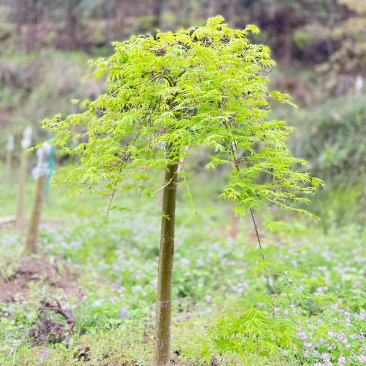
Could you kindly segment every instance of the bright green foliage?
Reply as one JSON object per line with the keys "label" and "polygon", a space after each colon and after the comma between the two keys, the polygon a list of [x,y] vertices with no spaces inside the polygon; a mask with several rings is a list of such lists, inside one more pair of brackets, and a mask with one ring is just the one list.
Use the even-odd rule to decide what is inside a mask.
{"label": "bright green foliage", "polygon": [[[66,152],[81,155],[80,165],[67,171],[66,181],[83,183],[86,189],[93,190],[97,184],[102,191],[110,192],[121,183],[125,189],[136,188],[144,198],[150,196],[157,190],[146,185],[153,166],[162,170],[175,159],[184,159],[187,151],[184,147],[210,147],[212,154],[212,159],[207,168],[223,164],[235,164],[229,184],[224,189],[223,198],[235,200],[237,213],[242,215],[247,207],[264,207],[273,203],[290,209],[289,200],[306,200],[295,195],[296,192],[312,193],[317,186],[325,184],[321,181],[306,174],[293,171],[292,164],[308,165],[304,160],[291,157],[285,143],[286,138],[293,129],[281,121],[267,121],[266,115],[269,108],[266,98],[267,73],[275,64],[267,47],[260,45],[251,45],[246,38],[247,31],[258,32],[257,27],[249,26],[243,31],[237,31],[227,28],[220,16],[208,20],[207,25],[193,30],[183,30],[176,33],[160,33],[154,36],[132,38],[129,42],[114,44],[116,52],[111,58],[96,60],[97,69],[96,75],[100,76],[107,71],[109,91],[93,102],[87,102],[87,112],[62,119],[60,115],[44,121],[44,125],[57,133],[54,143],[64,146]],[[255,182],[256,176],[265,173],[272,178],[270,183],[260,184]],[[274,92],[270,96],[289,104],[289,96]],[[172,143],[172,150],[177,153],[167,157],[161,147]],[[84,142],[75,147],[71,147],[71,141],[76,138]]]}
{"label": "bright green foliage", "polygon": [[[208,332],[214,343],[214,349],[221,353],[237,353],[244,362],[248,363],[251,355],[263,356],[268,358],[272,355],[279,355],[279,350],[291,350],[296,352],[299,345],[299,339],[297,335],[297,327],[293,320],[279,314],[280,308],[287,308],[295,303],[312,303],[316,306],[321,306],[335,301],[331,296],[315,295],[311,293],[311,287],[315,288],[326,285],[323,279],[311,279],[296,271],[287,271],[283,265],[276,265],[270,268],[268,262],[261,261],[252,270],[252,274],[274,273],[280,278],[280,282],[276,287],[276,294],[262,296],[254,300],[254,305],[239,316],[233,315],[223,315]],[[320,337],[327,333],[332,328],[328,326],[319,326],[315,334]],[[257,308],[259,303],[262,309]],[[271,293],[273,290],[269,284]]]}
{"label": "bright green foliage", "polygon": [[288,322],[284,317],[272,317],[266,312],[254,308],[250,308],[240,317],[228,316],[222,317],[210,331],[213,336],[219,335],[219,337],[213,339],[215,344],[215,348],[220,352],[236,352],[244,361],[248,361],[248,354],[253,353],[266,357],[269,357],[271,353],[278,354],[279,347],[282,348],[295,349],[296,347],[293,340],[296,335],[296,328],[293,322]]}

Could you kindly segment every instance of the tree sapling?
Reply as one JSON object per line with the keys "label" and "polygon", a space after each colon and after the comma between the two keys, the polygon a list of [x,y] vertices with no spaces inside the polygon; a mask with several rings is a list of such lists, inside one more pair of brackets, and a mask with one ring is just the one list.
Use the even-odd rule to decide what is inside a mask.
{"label": "tree sapling", "polygon": [[[312,193],[317,186],[324,184],[318,179],[292,169],[295,163],[307,166],[305,161],[291,156],[284,141],[293,130],[281,121],[267,119],[268,104],[266,98],[270,96],[284,103],[289,103],[289,97],[278,92],[266,93],[268,71],[275,65],[266,46],[250,44],[246,37],[248,32],[259,32],[255,26],[248,26],[243,30],[233,30],[223,23],[222,16],[208,19],[207,26],[175,32],[159,33],[155,36],[135,37],[126,42],[114,42],[116,53],[107,59],[100,59],[95,62],[97,76],[107,73],[109,90],[95,101],[86,103],[87,110],[83,113],[69,116],[65,119],[58,115],[43,122],[44,126],[54,131],[53,145],[63,145],[65,153],[81,155],[80,163],[67,171],[65,182],[82,183],[85,190],[92,190],[96,187],[108,193],[115,192],[116,187],[133,188],[146,198],[163,189],[162,217],[156,310],[156,325],[154,351],[154,366],[166,366],[170,364],[170,334],[175,213],[178,166],[188,153],[184,147],[207,148],[213,154],[206,168],[213,168],[218,165],[227,164],[233,167],[230,179],[221,197],[234,201],[236,215],[243,215],[249,208],[264,207],[273,204],[292,209],[290,201],[307,200],[294,193]],[[160,189],[149,187],[146,182],[154,169],[165,170],[164,182]],[[272,179],[264,184],[255,180],[259,174],[268,174]],[[81,135],[84,141],[75,147],[71,143]],[[75,124],[79,125],[80,134],[73,133]],[[166,145],[166,155],[160,147],[162,143]]]}

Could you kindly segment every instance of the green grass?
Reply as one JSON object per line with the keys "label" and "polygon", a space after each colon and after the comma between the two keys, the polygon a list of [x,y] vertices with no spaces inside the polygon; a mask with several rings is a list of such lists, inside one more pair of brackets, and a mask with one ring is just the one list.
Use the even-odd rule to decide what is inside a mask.
{"label": "green grass", "polygon": [[[24,303],[21,294],[14,303],[1,305],[0,361],[4,365],[77,365],[130,364],[147,365],[151,363],[155,296],[160,217],[157,201],[141,202],[134,211],[112,211],[108,227],[104,223],[109,199],[98,196],[73,196],[66,187],[52,187],[44,207],[42,228],[40,232],[39,251],[47,254],[46,261],[58,258],[58,272],[72,271],[76,277],[72,284],[79,288],[83,295],[82,299],[60,288],[55,291],[45,277],[28,283],[29,294]],[[238,316],[267,292],[264,275],[255,274],[259,254],[251,222],[245,218],[239,221],[240,231],[235,239],[230,237],[230,220],[227,207],[212,206],[205,210],[185,204],[181,197],[177,217],[175,263],[173,281],[173,318],[193,314],[178,323],[173,323],[172,353],[180,349],[178,358],[189,364],[199,364],[203,350],[207,347],[216,359],[222,359],[221,365],[237,365],[242,363],[234,354],[218,355],[207,332],[221,315],[230,312]],[[272,232],[268,227],[268,221],[279,213],[257,214],[267,261],[300,272],[309,279],[322,275],[326,279],[327,287],[309,289],[313,293],[319,292],[336,300],[337,306],[293,299],[293,304],[283,303],[278,314],[289,313],[288,320],[302,322],[303,331],[316,325],[319,319],[333,329],[347,329],[347,336],[365,331],[365,323],[357,319],[366,307],[364,266],[366,258],[364,243],[365,236],[360,227],[350,226],[340,229],[329,228],[327,235],[319,228],[290,217],[285,226],[275,226]],[[73,312],[77,320],[70,347],[62,343],[31,348],[31,339],[25,335],[25,331],[35,329],[34,321],[42,297],[54,302],[57,297],[63,306]],[[24,233],[8,228],[0,231],[1,254],[0,270],[3,278],[20,277],[17,273],[24,244]],[[250,365],[314,365],[317,359],[304,357],[305,346],[294,339],[296,350],[280,353],[267,361],[264,357],[250,356]],[[8,194],[1,196],[5,215],[13,214],[15,195],[8,189]],[[351,346],[355,354],[350,356],[357,364],[357,358],[366,352],[364,339],[360,339],[358,348]],[[132,208],[135,200],[122,195],[115,202]],[[30,182],[27,188],[27,213],[31,206],[34,183]],[[282,278],[270,275],[276,292],[281,294]],[[90,350],[89,361],[79,361],[85,348]],[[347,323],[338,311],[349,312],[352,321]],[[338,349],[330,357],[340,357],[343,351]],[[55,320],[63,322],[60,316],[54,316]],[[127,312],[121,319],[123,308]],[[341,318],[334,324],[335,316]]]}

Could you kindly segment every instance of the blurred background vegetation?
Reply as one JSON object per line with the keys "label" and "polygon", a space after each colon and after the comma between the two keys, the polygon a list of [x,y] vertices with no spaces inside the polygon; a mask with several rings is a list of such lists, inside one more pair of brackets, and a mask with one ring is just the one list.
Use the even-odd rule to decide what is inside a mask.
{"label": "blurred background vegetation", "polygon": [[[324,228],[351,223],[361,223],[365,221],[366,102],[362,80],[366,73],[366,0],[359,0],[131,0],[0,0],[0,158],[3,165],[7,136],[14,134],[17,148],[13,157],[14,183],[20,154],[20,142],[24,128],[30,124],[34,130],[33,145],[50,138],[40,127],[40,121],[57,113],[72,114],[80,111],[79,107],[71,103],[70,99],[92,100],[105,90],[105,79],[88,78],[82,82],[84,76],[92,73],[87,64],[88,60],[113,54],[112,41],[123,41],[134,35],[154,33],[158,29],[165,31],[203,25],[207,18],[221,14],[232,28],[243,28],[248,24],[256,24],[261,30],[261,34],[252,37],[251,41],[269,45],[278,66],[269,76],[271,80],[270,89],[290,93],[298,109],[273,103],[270,117],[284,120],[298,130],[290,137],[289,145],[294,155],[309,160],[311,173],[326,181],[328,188],[317,193],[308,209],[321,217]],[[198,181],[196,195],[208,201],[207,182],[212,181],[204,169],[204,158],[197,154],[191,167]],[[68,159],[56,151],[56,164],[61,165]],[[209,192],[220,192],[212,182]]]}

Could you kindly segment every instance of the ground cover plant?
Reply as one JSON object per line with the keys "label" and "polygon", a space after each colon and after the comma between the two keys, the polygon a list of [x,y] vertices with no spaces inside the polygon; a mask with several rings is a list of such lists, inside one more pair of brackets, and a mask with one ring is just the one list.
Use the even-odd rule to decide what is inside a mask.
{"label": "ground cover plant", "polygon": [[[292,157],[285,145],[285,139],[292,130],[280,121],[265,119],[268,108],[265,88],[268,81],[266,74],[275,64],[270,57],[268,48],[261,45],[250,45],[246,38],[247,31],[258,32],[256,27],[248,25],[244,31],[236,31],[228,28],[222,17],[210,18],[205,27],[173,33],[159,33],[155,36],[135,37],[127,42],[114,44],[117,53],[108,59],[101,59],[96,62],[98,69],[94,74],[101,75],[107,71],[109,91],[93,102],[86,102],[87,111],[81,114],[69,116],[64,121],[59,114],[52,119],[45,120],[43,124],[58,135],[51,143],[63,146],[66,153],[81,155],[80,164],[66,171],[65,182],[82,183],[86,189],[112,193],[112,199],[119,186],[125,189],[135,188],[140,191],[139,196],[148,197],[163,189],[161,234],[159,258],[154,347],[154,366],[170,365],[170,347],[172,284],[177,177],[189,148],[207,147],[212,149],[212,160],[206,167],[228,164],[233,166],[230,182],[224,189],[222,196],[235,202],[235,213],[242,216],[249,208],[255,225],[253,208],[266,207],[272,204],[307,213],[301,209],[291,207],[289,201],[307,201],[295,193],[313,193],[316,187],[324,185],[322,181],[305,173],[293,171],[291,166],[296,163],[307,166],[307,162]],[[163,186],[159,189],[147,187],[151,168],[159,168],[165,171]],[[289,104],[288,96],[273,91],[270,96]],[[270,176],[270,183],[259,183],[255,179],[261,174]],[[84,141],[74,147],[69,144],[80,138]]]}
{"label": "ground cover plant", "polygon": [[[39,247],[41,252],[49,254],[42,260],[58,270],[56,274],[49,270],[42,273],[31,268],[25,269],[17,259],[23,249],[24,235],[10,229],[1,231],[1,275],[2,279],[1,316],[1,360],[3,365],[71,365],[75,364],[93,365],[134,364],[149,365],[152,359],[155,292],[157,281],[157,251],[154,242],[159,238],[158,211],[154,203],[138,212],[124,212],[111,214],[109,227],[103,229],[102,219],[98,217],[49,224],[41,229]],[[311,286],[309,293],[320,298],[325,296],[333,301],[315,301],[294,296],[289,304],[285,299],[275,307],[275,319],[292,324],[294,348],[281,348],[269,359],[256,353],[247,355],[249,364],[264,365],[362,365],[366,354],[365,325],[365,233],[358,228],[350,227],[323,233],[319,228],[310,233],[305,224],[282,226],[269,230],[267,219],[260,223],[267,261],[301,273],[304,278],[314,281],[321,275],[326,281],[326,286]],[[257,272],[258,248],[250,220],[240,220],[240,231],[235,239],[229,235],[230,229],[219,210],[214,214],[200,212],[198,216],[182,204],[177,213],[176,254],[175,270],[173,274],[173,303],[172,362],[190,365],[201,363],[207,349],[211,352],[211,364],[236,365],[243,363],[233,353],[223,353],[215,347],[215,332],[223,320],[228,324],[254,306],[261,311],[265,311],[266,277]],[[53,305],[58,300],[63,308],[73,313],[77,320],[67,349],[66,342],[49,342],[35,347],[37,310],[45,297]],[[276,297],[287,291],[284,285],[286,278],[269,273],[270,282]],[[20,285],[8,300],[3,282],[8,282],[10,288]],[[306,285],[296,285],[294,295],[306,292]],[[51,320],[66,325],[61,316],[50,313]],[[217,227],[218,220],[225,226]],[[38,256],[33,261],[42,261]],[[63,288],[62,281],[68,281]]]}

